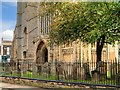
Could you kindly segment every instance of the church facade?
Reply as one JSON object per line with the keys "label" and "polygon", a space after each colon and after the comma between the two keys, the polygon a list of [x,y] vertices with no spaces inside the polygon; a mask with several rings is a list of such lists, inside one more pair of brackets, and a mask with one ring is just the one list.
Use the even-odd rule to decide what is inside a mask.
{"label": "church facade", "polygon": [[[50,24],[52,20],[51,20],[50,16],[41,17],[39,14],[41,12],[40,9],[40,3],[38,2],[18,2],[17,11],[17,22],[16,27],[14,32],[13,49],[13,54],[12,59],[14,60],[18,60],[18,59],[23,61],[27,60],[31,60],[39,64],[43,64],[46,62],[52,62],[56,61],[67,62],[82,62],[80,63],[87,62],[96,62],[96,48],[95,44],[93,45],[89,44],[89,45],[84,43],[79,40],[77,40],[71,43],[67,43],[63,45],[50,47],[49,44],[49,38]],[[111,45],[105,45],[105,47],[103,49],[102,56],[102,60],[106,61],[110,61],[113,60],[118,57],[117,52],[118,54],[118,45],[115,45],[114,47]]]}

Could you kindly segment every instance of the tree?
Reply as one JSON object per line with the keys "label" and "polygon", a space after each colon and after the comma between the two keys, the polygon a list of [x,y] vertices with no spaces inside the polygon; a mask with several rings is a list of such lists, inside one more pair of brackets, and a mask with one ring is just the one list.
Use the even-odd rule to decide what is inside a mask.
{"label": "tree", "polygon": [[[51,43],[62,44],[67,41],[74,41],[77,39],[79,39],[84,42],[90,43],[92,44],[96,42],[96,48],[97,62],[101,61],[101,54],[105,43],[110,44],[115,43],[115,41],[119,41],[120,39],[120,3],[116,2],[77,2],[73,3],[69,2],[66,2],[62,3],[50,3],[44,4],[46,8],[45,13],[48,12],[53,14],[53,21],[51,25],[51,29],[50,36]],[[50,7],[47,7],[48,6]]]}

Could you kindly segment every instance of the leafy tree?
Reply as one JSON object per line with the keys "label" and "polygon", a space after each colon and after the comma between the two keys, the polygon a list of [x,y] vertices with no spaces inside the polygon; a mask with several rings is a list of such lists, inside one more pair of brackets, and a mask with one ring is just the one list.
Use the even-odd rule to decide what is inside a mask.
{"label": "leafy tree", "polygon": [[106,43],[111,44],[116,42],[114,41],[119,41],[120,39],[120,3],[116,2],[68,2],[60,3],[56,2],[58,3],[45,3],[41,5],[45,7],[44,11],[44,15],[46,13],[51,13],[53,17],[52,18],[53,20],[51,26],[50,38],[52,43],[61,44],[62,44],[67,41],[74,41],[77,39],[79,39],[84,42],[90,43],[92,44],[96,42],[96,46],[97,62],[101,61],[101,55],[104,44]]}

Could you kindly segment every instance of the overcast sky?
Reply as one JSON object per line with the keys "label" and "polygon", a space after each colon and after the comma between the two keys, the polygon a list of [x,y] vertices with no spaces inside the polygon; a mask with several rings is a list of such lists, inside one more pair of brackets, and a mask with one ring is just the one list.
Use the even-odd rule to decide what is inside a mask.
{"label": "overcast sky", "polygon": [[[0,4],[0,12],[2,12],[2,14],[0,14],[0,39],[2,38],[2,36],[4,40],[12,40],[13,38],[13,32],[15,28],[16,22],[16,17],[17,7],[17,3],[15,2],[3,2],[1,3]],[[1,39],[0,41],[0,45],[1,43]]]}

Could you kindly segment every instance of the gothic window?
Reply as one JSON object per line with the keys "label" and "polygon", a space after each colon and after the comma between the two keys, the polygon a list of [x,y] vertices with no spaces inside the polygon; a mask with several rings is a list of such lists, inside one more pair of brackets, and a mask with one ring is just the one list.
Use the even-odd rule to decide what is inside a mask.
{"label": "gothic window", "polygon": [[49,19],[51,19],[50,16],[51,15],[47,15],[45,16],[41,16],[40,19],[40,25],[41,31],[40,29],[41,34],[48,34],[50,29],[49,30],[50,26],[49,28],[51,20]]}
{"label": "gothic window", "polygon": [[45,16],[45,33],[47,33],[47,16]]}
{"label": "gothic window", "polygon": [[24,31],[24,44],[26,44],[27,40],[27,28],[25,26]]}
{"label": "gothic window", "polygon": [[45,23],[47,24],[46,27],[47,25],[46,31],[48,34],[49,26],[49,21],[48,17],[50,16],[47,16],[46,19],[47,22]]}
{"label": "gothic window", "polygon": [[24,51],[23,54],[23,58],[26,58],[26,51]]}
{"label": "gothic window", "polygon": [[43,24],[42,20],[43,22],[43,17],[40,17],[40,21],[42,21],[40,23],[41,33],[43,33]]}
{"label": "gothic window", "polygon": [[45,34],[45,17],[43,17],[43,34]]}
{"label": "gothic window", "polygon": [[24,34],[27,34],[27,28],[25,26],[24,30]]}

